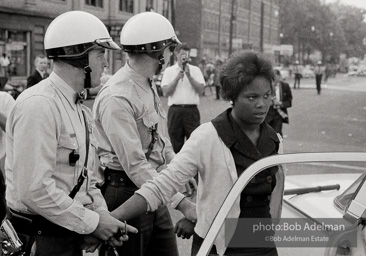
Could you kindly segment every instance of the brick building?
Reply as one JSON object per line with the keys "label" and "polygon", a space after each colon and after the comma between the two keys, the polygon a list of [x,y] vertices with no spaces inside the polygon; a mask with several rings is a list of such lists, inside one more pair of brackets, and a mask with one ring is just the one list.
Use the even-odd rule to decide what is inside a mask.
{"label": "brick building", "polygon": [[[265,52],[272,55],[277,60],[279,52],[275,50],[279,45],[279,0],[177,0],[176,3],[175,27],[178,33],[180,40],[188,43],[193,49],[194,47],[192,62],[197,64],[202,58],[213,61],[218,56],[225,59],[229,56],[230,41],[232,41],[232,52],[244,49],[251,49]],[[231,21],[232,17],[232,33],[230,33]]]}
{"label": "brick building", "polygon": [[[100,18],[106,25],[115,41],[119,43],[119,33],[124,23],[132,16],[137,13],[148,10],[153,10],[164,15],[169,19],[171,15],[171,7],[170,0],[0,0],[0,54],[5,52],[10,58],[12,62],[11,68],[13,77],[25,78],[34,71],[34,58],[39,54],[44,54],[44,47],[43,45],[44,35],[49,24],[55,17],[64,12],[74,10],[82,10],[93,14]],[[110,51],[107,56],[110,68],[113,73],[117,70],[124,64],[126,57],[122,52]]]}

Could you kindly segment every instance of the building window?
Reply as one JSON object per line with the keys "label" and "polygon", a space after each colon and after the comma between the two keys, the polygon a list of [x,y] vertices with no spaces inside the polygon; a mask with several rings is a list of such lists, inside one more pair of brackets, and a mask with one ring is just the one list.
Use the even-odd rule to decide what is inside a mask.
{"label": "building window", "polygon": [[119,7],[120,11],[122,11],[132,13],[134,12],[134,4],[133,0],[120,0],[120,4]]}
{"label": "building window", "polygon": [[154,0],[146,0],[146,11],[154,11]]}
{"label": "building window", "polygon": [[85,0],[87,5],[89,5],[97,7],[103,8],[103,0]]}
{"label": "building window", "polygon": [[164,0],[163,3],[163,16],[166,16],[164,17],[169,18],[169,0]]}

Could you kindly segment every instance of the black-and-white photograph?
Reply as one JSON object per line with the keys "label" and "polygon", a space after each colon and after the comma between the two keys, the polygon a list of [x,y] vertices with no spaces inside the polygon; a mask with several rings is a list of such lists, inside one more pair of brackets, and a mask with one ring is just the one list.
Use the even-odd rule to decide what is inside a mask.
{"label": "black-and-white photograph", "polygon": [[366,0],[0,0],[0,256],[294,256],[362,256],[366,254]]}

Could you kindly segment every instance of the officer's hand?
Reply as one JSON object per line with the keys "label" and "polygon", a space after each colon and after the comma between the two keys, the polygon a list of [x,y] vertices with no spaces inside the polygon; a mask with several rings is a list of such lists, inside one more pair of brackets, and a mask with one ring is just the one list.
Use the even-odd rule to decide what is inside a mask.
{"label": "officer's hand", "polygon": [[125,234],[119,237],[120,238],[113,237],[106,242],[112,247],[115,247],[122,246],[124,241],[125,242],[128,241],[129,237],[129,236]]}
{"label": "officer's hand", "polygon": [[83,241],[82,248],[84,250],[88,253],[92,253],[99,247],[102,242],[100,239],[92,235],[86,235]]}
{"label": "officer's hand", "polygon": [[109,240],[111,238],[116,234],[125,232],[125,230],[127,227],[127,232],[137,233],[138,231],[137,229],[129,225],[126,225],[126,228],[124,223],[111,216],[109,212],[104,210],[99,212],[98,213],[100,217],[98,225],[96,229],[92,234],[101,239],[105,241]]}
{"label": "officer's hand", "polygon": [[196,222],[197,220],[196,207],[196,205],[187,198],[185,198],[178,204],[177,209],[177,210],[181,211],[185,217],[189,220],[193,222]]}
{"label": "officer's hand", "polygon": [[197,183],[195,179],[193,178],[191,178],[187,183],[185,186],[186,190],[184,193],[185,196],[189,197],[193,197],[195,194],[197,190]]}
{"label": "officer's hand", "polygon": [[177,236],[182,238],[183,239],[188,239],[193,235],[194,231],[195,223],[192,222],[185,218],[181,218],[176,224],[175,228],[175,232],[177,235]]}

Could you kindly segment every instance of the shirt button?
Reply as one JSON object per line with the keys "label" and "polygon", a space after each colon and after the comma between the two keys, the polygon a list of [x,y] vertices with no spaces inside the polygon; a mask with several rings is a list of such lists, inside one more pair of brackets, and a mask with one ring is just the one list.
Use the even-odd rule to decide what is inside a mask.
{"label": "shirt button", "polygon": [[248,203],[252,202],[253,199],[252,196],[247,196],[246,198],[247,202],[250,202]]}
{"label": "shirt button", "polygon": [[267,176],[267,181],[268,183],[272,183],[273,180],[271,176]]}
{"label": "shirt button", "polygon": [[120,178],[121,183],[123,180],[123,178]]}
{"label": "shirt button", "polygon": [[256,183],[256,177],[252,177],[254,178],[249,182],[253,183]]}

